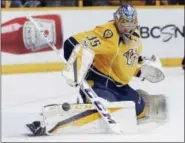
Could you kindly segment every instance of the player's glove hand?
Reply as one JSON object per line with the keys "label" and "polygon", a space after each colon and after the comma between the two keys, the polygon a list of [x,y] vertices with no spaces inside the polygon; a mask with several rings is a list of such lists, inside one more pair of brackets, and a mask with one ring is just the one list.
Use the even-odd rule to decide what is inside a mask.
{"label": "player's glove hand", "polygon": [[164,71],[162,67],[162,65],[159,58],[154,55],[152,55],[151,59],[148,59],[144,57],[143,64],[141,66],[140,70],[141,72],[140,77],[149,81],[149,82],[156,83],[161,81],[164,80],[165,76]]}

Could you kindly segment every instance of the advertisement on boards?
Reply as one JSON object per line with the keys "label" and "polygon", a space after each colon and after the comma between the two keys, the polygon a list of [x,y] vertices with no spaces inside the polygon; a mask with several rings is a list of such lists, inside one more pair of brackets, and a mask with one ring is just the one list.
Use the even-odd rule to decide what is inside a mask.
{"label": "advertisement on boards", "polygon": [[[102,10],[65,10],[33,11],[3,11],[2,14],[2,25],[1,23],[2,31],[1,35],[2,39],[2,46],[1,50],[2,54],[2,64],[16,64],[35,63],[60,62],[60,60],[52,50],[46,43],[42,38],[42,37],[32,24],[28,21],[27,16],[33,16],[35,19],[43,29],[45,34],[48,36],[51,41],[60,51],[62,55],[63,42],[69,37],[74,34],[87,30],[93,29],[95,26],[103,24],[113,19],[113,13],[116,11],[112,9],[106,9]],[[162,58],[180,58],[184,56],[184,13],[183,9],[138,9],[138,15],[140,27],[140,31],[143,45],[143,55],[148,56],[154,54]],[[71,18],[74,17],[74,12],[76,18]]]}

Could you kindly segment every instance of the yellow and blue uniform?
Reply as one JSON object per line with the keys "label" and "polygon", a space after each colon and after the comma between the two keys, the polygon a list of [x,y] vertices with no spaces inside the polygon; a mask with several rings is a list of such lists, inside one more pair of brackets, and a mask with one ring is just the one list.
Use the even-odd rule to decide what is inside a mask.
{"label": "yellow and blue uniform", "polygon": [[[74,45],[79,44],[83,45],[84,44],[89,48],[95,53],[95,57],[92,65],[86,77],[86,81],[87,79],[91,85],[93,89],[97,94],[97,95],[110,101],[120,101],[131,100],[136,103],[136,111],[138,116],[144,109],[144,103],[141,97],[137,93],[136,91],[131,88],[128,84],[133,77],[134,76],[138,75],[139,71],[139,57],[142,51],[142,44],[140,38],[139,30],[137,29],[134,31],[130,39],[131,39],[129,43],[125,45],[117,30],[114,21],[110,21],[102,25],[96,26],[94,29],[76,34],[67,39],[64,44],[64,58],[68,59],[74,47]],[[81,90],[80,92],[85,102],[85,96]]]}
{"label": "yellow and blue uniform", "polygon": [[[123,3],[113,15],[114,19],[113,20],[102,25],[98,25],[93,29],[76,34],[72,36],[65,40],[64,45],[64,58],[68,60],[75,46],[75,45],[79,44],[94,51],[95,56],[92,64],[85,78],[88,82],[94,92],[100,97],[111,102],[126,101],[132,101],[135,103],[137,118],[141,118],[145,117],[146,110],[144,101],[137,91],[133,89],[129,86],[129,83],[134,76],[138,76],[142,73],[139,69],[139,63],[142,62],[142,58],[140,55],[142,51],[142,45],[139,32],[138,25],[137,13],[133,6],[131,6]],[[101,116],[95,118],[90,115],[98,112],[86,111],[75,116],[72,121],[70,117],[63,122],[57,123],[52,129],[47,132],[51,133],[55,133],[59,129],[66,126],[75,121],[80,120],[79,124],[88,118],[85,117],[91,118],[90,122],[91,122],[99,118]],[[37,121],[26,125],[34,135],[44,135],[46,128],[41,127],[41,122]],[[83,66],[81,62],[82,58],[81,55],[83,48],[79,53],[75,61],[73,65],[74,69],[74,83],[78,80],[78,76],[76,75],[81,66]],[[86,97],[88,90],[80,90],[80,94],[85,104],[89,102]]]}
{"label": "yellow and blue uniform", "polygon": [[86,40],[87,45],[88,43],[88,48],[89,48],[95,52],[95,57],[93,65],[96,69],[102,73],[107,76],[110,76],[113,80],[122,84],[127,84],[136,73],[137,72],[138,64],[138,57],[142,50],[142,46],[139,37],[139,33],[137,30],[133,33],[136,34],[132,36],[133,40],[128,44],[124,44],[121,40],[113,21],[100,26],[98,26],[92,30],[80,33],[73,36],[73,38],[77,40],[78,43],[82,44],[83,40]]}

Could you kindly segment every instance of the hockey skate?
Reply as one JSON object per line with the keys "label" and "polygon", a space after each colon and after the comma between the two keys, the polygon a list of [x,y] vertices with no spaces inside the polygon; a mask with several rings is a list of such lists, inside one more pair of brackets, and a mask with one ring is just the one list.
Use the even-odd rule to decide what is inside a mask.
{"label": "hockey skate", "polygon": [[30,132],[31,131],[32,132],[34,136],[41,136],[46,135],[45,131],[46,133],[46,129],[44,126],[43,128],[40,121],[35,121],[29,124],[26,124],[26,125]]}

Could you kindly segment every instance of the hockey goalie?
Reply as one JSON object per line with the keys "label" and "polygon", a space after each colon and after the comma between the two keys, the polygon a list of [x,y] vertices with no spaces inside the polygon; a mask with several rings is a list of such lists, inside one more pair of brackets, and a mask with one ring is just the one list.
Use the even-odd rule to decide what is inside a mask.
{"label": "hockey goalie", "polygon": [[136,10],[133,6],[124,4],[120,6],[114,14],[114,19],[102,25],[98,25],[93,29],[73,35],[65,40],[63,49],[64,53],[63,57],[65,58],[66,62],[64,70],[62,74],[65,79],[70,86],[75,88],[79,88],[79,96],[77,102],[73,104],[68,103],[47,105],[43,107],[43,120],[39,121],[34,121],[27,125],[28,128],[35,136],[61,134],[68,131],[79,133],[83,132],[88,133],[89,131],[102,133],[117,132],[129,132],[132,130],[137,128],[138,124],[142,124],[150,122],[162,122],[166,120],[167,116],[167,101],[165,95],[152,95],[140,89],[135,91],[129,84],[129,83],[133,77],[141,78],[143,80],[148,80],[149,82],[156,83],[161,81],[165,78],[160,59],[153,55],[150,59],[142,56],[142,44],[139,32],[138,18]]}

